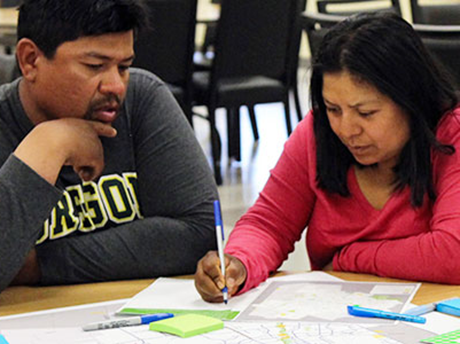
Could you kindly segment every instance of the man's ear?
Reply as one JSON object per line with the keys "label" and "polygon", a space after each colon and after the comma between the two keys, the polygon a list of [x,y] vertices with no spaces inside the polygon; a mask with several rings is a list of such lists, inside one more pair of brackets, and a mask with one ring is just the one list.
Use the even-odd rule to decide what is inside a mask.
{"label": "man's ear", "polygon": [[16,53],[18,64],[24,78],[28,80],[33,82],[35,80],[37,73],[37,62],[41,59],[39,58],[44,58],[44,55],[35,43],[31,40],[27,38],[23,38],[17,43],[16,48]]}

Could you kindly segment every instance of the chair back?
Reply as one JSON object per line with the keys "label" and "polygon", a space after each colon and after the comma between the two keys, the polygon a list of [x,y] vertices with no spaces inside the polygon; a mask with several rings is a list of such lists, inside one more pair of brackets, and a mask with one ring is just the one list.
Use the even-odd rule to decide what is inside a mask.
{"label": "chair back", "polygon": [[[299,60],[299,55],[302,36],[301,15],[306,9],[307,4],[307,0],[298,0],[297,6],[298,6],[293,33],[292,43],[290,47],[291,69],[292,73],[297,73],[297,71]],[[293,79],[297,80],[296,78]]]}
{"label": "chair back", "polygon": [[1,0],[0,3],[0,8],[6,8],[17,7],[21,4],[21,0]]}
{"label": "chair back", "polygon": [[345,19],[346,17],[334,15],[325,14],[321,13],[309,13],[303,12],[301,19],[301,23],[302,29],[306,32],[308,41],[310,48],[311,56],[314,57],[317,52],[322,40],[330,28],[339,22]]}
{"label": "chair back", "polygon": [[150,27],[140,33],[135,42],[135,56],[134,66],[146,69],[156,74],[167,83],[185,88],[191,79],[195,33],[197,4],[197,0],[146,0],[146,4],[149,10],[150,23]]}
{"label": "chair back", "polygon": [[422,24],[447,25],[460,25],[460,4],[439,4],[435,5],[431,4],[419,4],[419,0],[411,0],[411,6],[413,23]]}
{"label": "chair back", "polygon": [[336,15],[347,16],[357,13],[362,12],[393,12],[401,16],[401,10],[399,0],[386,0],[386,3],[379,0],[317,0],[317,7],[319,13]]}
{"label": "chair back", "polygon": [[298,14],[298,0],[222,0],[221,16],[218,23],[216,44],[211,83],[215,83],[218,79],[260,75],[278,79],[286,78],[288,73],[289,55],[292,39],[294,32],[295,19]]}
{"label": "chair back", "polygon": [[460,25],[450,26],[414,24],[414,28],[421,38],[425,45],[435,58],[446,70],[450,74],[458,89],[460,88],[460,65],[459,61],[460,53]]}

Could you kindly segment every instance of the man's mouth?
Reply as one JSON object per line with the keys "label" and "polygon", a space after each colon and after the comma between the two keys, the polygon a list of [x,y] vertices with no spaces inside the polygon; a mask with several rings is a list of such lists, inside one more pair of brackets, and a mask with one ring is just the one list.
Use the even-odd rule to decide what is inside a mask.
{"label": "man's mouth", "polygon": [[93,112],[93,116],[92,116],[94,120],[106,123],[112,123],[117,117],[119,110],[119,105],[117,104],[109,104],[96,108]]}

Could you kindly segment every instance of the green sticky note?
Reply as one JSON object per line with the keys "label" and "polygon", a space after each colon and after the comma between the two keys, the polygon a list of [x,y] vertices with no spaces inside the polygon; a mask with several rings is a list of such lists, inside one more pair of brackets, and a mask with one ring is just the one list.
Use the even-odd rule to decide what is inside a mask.
{"label": "green sticky note", "polygon": [[457,344],[459,343],[460,335],[460,330],[456,330],[451,332],[450,332],[439,335],[421,340],[422,343],[427,343],[446,344]]}
{"label": "green sticky note", "polygon": [[216,330],[223,329],[224,325],[222,321],[218,319],[207,316],[196,314],[188,314],[179,316],[150,323],[149,330],[170,333],[185,338],[209,332]]}

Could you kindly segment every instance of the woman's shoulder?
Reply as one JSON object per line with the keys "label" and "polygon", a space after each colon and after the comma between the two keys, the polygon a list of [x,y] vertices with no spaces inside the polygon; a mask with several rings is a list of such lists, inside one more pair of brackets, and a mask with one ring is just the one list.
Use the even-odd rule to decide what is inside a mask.
{"label": "woman's shoulder", "polygon": [[436,136],[438,140],[443,141],[447,140],[447,142],[452,139],[459,138],[460,140],[460,103],[454,109],[446,113],[442,118],[438,125],[436,132]]}
{"label": "woman's shoulder", "polygon": [[315,145],[314,134],[314,123],[313,112],[309,111],[296,127],[286,143],[286,147],[290,147],[294,146],[304,151],[304,149],[310,150],[314,149]]}

